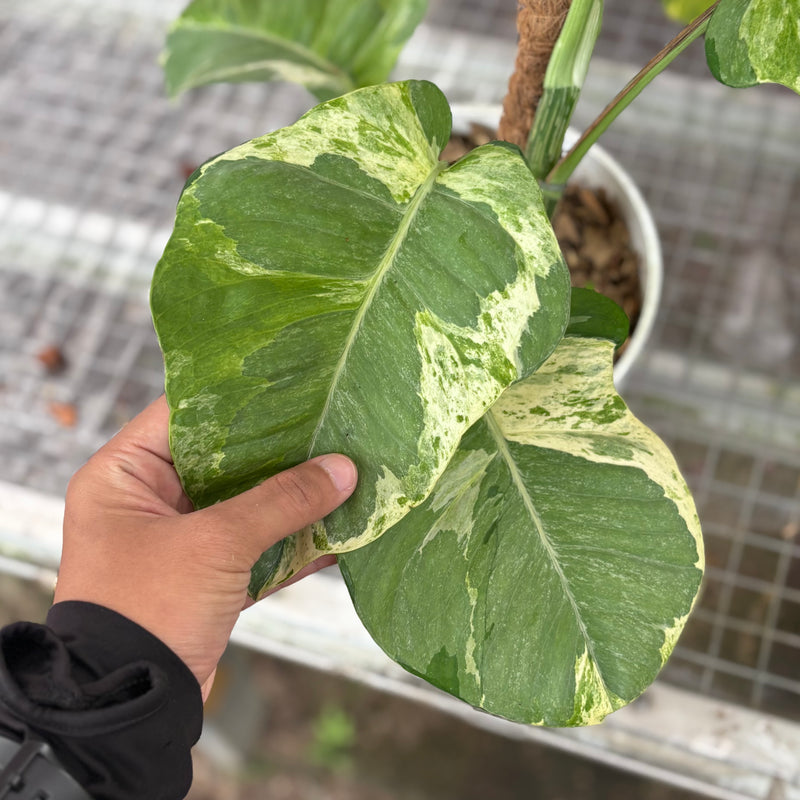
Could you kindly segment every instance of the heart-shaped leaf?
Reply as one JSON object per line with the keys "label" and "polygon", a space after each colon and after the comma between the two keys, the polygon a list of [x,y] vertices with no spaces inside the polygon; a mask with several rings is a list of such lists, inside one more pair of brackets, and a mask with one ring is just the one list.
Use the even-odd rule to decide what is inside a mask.
{"label": "heart-shaped leaf", "polygon": [[664,444],[632,415],[613,388],[611,340],[565,337],[553,355],[532,377],[509,388],[494,407],[465,434],[458,451],[428,499],[379,540],[338,558],[358,613],[377,643],[405,668],[471,704],[515,721],[553,726],[590,725],[638,696],[656,676],[672,649],[699,589],[703,560],[699,524],[689,492]]}
{"label": "heart-shaped leaf", "polygon": [[533,372],[556,347],[569,317],[569,279],[534,179],[516,148],[490,143],[449,168],[437,158],[449,135],[450,113],[444,97],[431,83],[410,82],[363,89],[316,107],[292,126],[240,146],[205,164],[188,184],[179,202],[175,229],[152,281],[153,318],[165,358],[172,453],[187,494],[200,507],[244,491],[272,474],[320,453],[345,452],[359,465],[359,485],[351,500],[318,525],[276,545],[256,566],[251,592],[287,577],[322,552],[343,552],[373,540],[425,499],[455,451],[461,437],[511,383]]}
{"label": "heart-shaped leaf", "polygon": [[171,27],[162,59],[169,93],[174,95],[193,87],[215,82],[286,80],[301,84],[323,100],[385,80],[404,45],[426,12],[427,0],[284,0],[194,0]]}
{"label": "heart-shaped leaf", "polygon": [[771,82],[782,84],[800,93],[800,0],[722,0],[710,20],[706,38],[706,54],[709,67],[716,78],[724,84],[735,87],[744,87]]}

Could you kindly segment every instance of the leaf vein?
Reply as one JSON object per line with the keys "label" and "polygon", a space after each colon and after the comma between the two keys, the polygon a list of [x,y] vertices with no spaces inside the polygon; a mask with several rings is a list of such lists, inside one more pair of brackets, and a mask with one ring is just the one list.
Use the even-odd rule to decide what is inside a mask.
{"label": "leaf vein", "polygon": [[319,420],[318,424],[311,438],[308,450],[309,458],[313,454],[316,443],[328,414],[340,380],[346,368],[348,358],[369,309],[386,274],[393,264],[420,207],[431,191],[439,172],[447,165],[441,161],[431,172],[427,179],[419,188],[406,209],[396,233],[390,242],[372,279],[363,302],[354,319],[349,333],[344,343]]}
{"label": "leaf vein", "polygon": [[609,700],[611,694],[600,671],[599,664],[595,654],[594,643],[588,632],[568,580],[557,558],[556,551],[545,530],[543,522],[524,483],[518,467],[510,451],[493,411],[489,410],[485,417],[488,428],[496,443],[499,454],[505,462],[513,483],[535,527],[545,551],[558,578],[565,596],[572,610],[577,625],[583,639],[587,653],[597,667],[597,674],[603,690]]}

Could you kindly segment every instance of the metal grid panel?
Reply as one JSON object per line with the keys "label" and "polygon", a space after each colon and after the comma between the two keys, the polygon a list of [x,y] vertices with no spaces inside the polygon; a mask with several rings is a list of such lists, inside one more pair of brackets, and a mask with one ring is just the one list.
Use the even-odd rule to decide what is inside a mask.
{"label": "metal grid panel", "polygon": [[665,673],[675,681],[712,695],[725,697],[783,715],[800,718],[800,677],[797,672],[800,655],[800,550],[796,542],[800,517],[800,462],[795,454],[757,448],[717,436],[691,435],[692,431],[671,426],[674,433],[667,437],[681,463],[697,470],[690,475],[704,526],[708,561],[707,576],[701,601]]}
{"label": "metal grid panel", "polygon": [[[165,4],[137,3],[131,10],[124,4],[59,3],[43,0],[38,4],[17,3],[0,10],[0,278],[0,418],[0,447],[4,455],[3,478],[60,495],[71,475],[118,427],[163,390],[163,368],[147,309],[147,286],[171,228],[175,203],[187,173],[207,158],[257,134],[292,122],[311,102],[305,91],[289,86],[217,86],[203,92],[200,103],[191,98],[173,104],[166,98],[157,58],[166,23]],[[42,349],[55,345],[62,349],[69,369],[50,376],[35,358]],[[73,411],[77,417],[73,426],[63,423]]]}
{"label": "metal grid panel", "polygon": [[290,123],[310,105],[310,95],[295,86],[218,85],[202,92],[201,103],[190,96],[172,104],[166,97],[157,61],[165,26],[158,19],[132,16],[118,3],[116,15],[108,16],[115,3],[105,4],[106,21],[96,16],[94,4],[66,3],[67,15],[45,2],[19,5],[24,13],[10,15],[0,34],[0,52],[4,56],[0,81],[0,126],[4,156],[0,161],[0,190],[18,197],[37,197],[81,211],[92,210],[155,225],[170,226],[175,202],[188,171],[215,154],[263,132]]}
{"label": "metal grid panel", "polygon": [[[614,126],[605,143],[634,174],[652,205],[663,239],[667,274],[663,307],[650,347],[631,378],[628,396],[636,411],[667,438],[693,486],[708,542],[708,578],[702,600],[664,675],[675,684],[800,719],[800,545],[800,354],[794,343],[800,327],[797,278],[800,102],[777,90],[736,93],[680,74],[662,78]],[[161,390],[161,363],[146,307],[146,287],[171,223],[174,204],[188,168],[237,142],[291,121],[311,102],[305,92],[289,86],[209,86],[171,105],[163,95],[157,58],[165,23],[180,4],[105,4],[100,12],[87,0],[6,2],[0,8],[0,377],[0,439],[5,479],[61,495],[71,472],[115,429]],[[432,5],[431,20],[445,26],[453,13],[473,29],[457,36],[433,25],[419,29],[396,74],[432,78],[458,99],[496,100],[502,98],[514,47],[489,35],[509,32],[508,0],[443,2]],[[607,33],[598,50],[640,64],[673,30],[656,23],[653,10],[615,0],[607,5]],[[586,122],[632,72],[600,60],[587,87],[577,116]],[[59,375],[47,375],[34,356],[50,343],[63,347],[69,367]],[[66,428],[53,416],[53,402],[76,406],[77,422]]]}

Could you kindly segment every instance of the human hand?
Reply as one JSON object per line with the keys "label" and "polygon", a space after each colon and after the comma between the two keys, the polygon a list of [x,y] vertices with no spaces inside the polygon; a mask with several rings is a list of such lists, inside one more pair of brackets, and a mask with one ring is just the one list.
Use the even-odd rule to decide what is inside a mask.
{"label": "human hand", "polygon": [[[208,697],[215,670],[240,611],[248,604],[247,589],[251,568],[262,552],[284,537],[322,518],[347,499],[355,488],[357,476],[354,464],[342,455],[321,456],[275,476],[243,494],[200,511],[193,511],[174,468],[168,445],[168,406],[163,396],[134,419],[79,470],[71,480],[66,497],[63,552],[54,602],[74,600],[101,604],[133,620],[166,643],[189,667]],[[299,573],[298,578],[333,562],[333,556],[322,558]]]}

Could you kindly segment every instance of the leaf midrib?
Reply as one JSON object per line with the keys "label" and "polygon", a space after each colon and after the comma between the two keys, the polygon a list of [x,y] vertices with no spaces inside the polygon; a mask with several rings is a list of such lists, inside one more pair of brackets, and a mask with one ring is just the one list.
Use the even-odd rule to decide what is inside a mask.
{"label": "leaf midrib", "polygon": [[499,454],[506,464],[515,487],[535,527],[545,551],[560,582],[564,593],[571,607],[588,654],[597,667],[597,673],[606,696],[610,698],[611,694],[599,669],[599,663],[595,655],[593,642],[589,635],[567,578],[557,558],[555,550],[544,528],[543,522],[535,507],[505,438],[492,409],[484,417],[490,433],[495,441]]}
{"label": "leaf midrib", "polygon": [[326,420],[334,394],[346,366],[350,352],[361,328],[362,324],[386,274],[394,262],[408,234],[412,223],[425,199],[432,191],[438,176],[449,165],[440,161],[432,170],[424,182],[420,185],[402,217],[396,233],[390,241],[366,293],[360,308],[355,316],[335,369],[329,390],[316,427],[309,444],[308,457],[312,457],[318,436]]}

